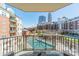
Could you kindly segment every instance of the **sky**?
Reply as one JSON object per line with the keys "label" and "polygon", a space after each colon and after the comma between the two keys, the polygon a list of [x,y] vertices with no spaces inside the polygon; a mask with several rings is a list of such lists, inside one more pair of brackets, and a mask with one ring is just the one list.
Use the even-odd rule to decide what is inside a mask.
{"label": "sky", "polygon": [[[13,12],[17,14],[16,15],[20,17],[22,20],[23,26],[27,28],[27,27],[36,26],[38,22],[39,16],[44,15],[42,16],[46,16],[46,21],[48,18],[48,12],[25,12],[21,10],[15,8],[6,4],[6,7],[9,7],[13,9],[15,11]],[[77,3],[73,4],[72,4],[63,8],[56,11],[57,12],[53,12],[51,13],[52,15],[52,21],[58,21],[58,18],[63,18],[61,17],[65,16],[70,19],[71,18],[73,18],[79,16],[79,4]],[[52,8],[53,8],[53,7],[52,6]]]}

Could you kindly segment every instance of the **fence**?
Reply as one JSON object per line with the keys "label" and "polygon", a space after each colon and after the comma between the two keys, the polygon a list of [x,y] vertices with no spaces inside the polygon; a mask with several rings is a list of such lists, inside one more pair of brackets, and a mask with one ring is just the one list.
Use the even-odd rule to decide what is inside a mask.
{"label": "fence", "polygon": [[67,36],[59,35],[49,35],[37,36],[33,35],[30,35],[26,36],[18,36],[14,37],[2,38],[0,40],[0,55],[4,55],[13,51],[14,53],[18,53],[24,50],[28,51],[26,50],[33,50],[31,51],[36,50],[56,50],[63,53],[68,55],[72,55],[76,56],[77,55],[78,57],[79,53],[79,39],[71,38]]}

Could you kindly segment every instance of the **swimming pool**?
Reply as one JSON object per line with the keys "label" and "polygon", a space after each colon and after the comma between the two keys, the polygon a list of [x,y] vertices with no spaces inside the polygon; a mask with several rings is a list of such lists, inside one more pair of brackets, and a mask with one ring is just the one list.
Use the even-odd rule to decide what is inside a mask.
{"label": "swimming pool", "polygon": [[43,49],[54,48],[55,46],[50,44],[46,42],[46,43],[42,41],[35,39],[34,39],[31,37],[29,37],[27,41],[30,46],[31,44],[33,50],[34,49]]}

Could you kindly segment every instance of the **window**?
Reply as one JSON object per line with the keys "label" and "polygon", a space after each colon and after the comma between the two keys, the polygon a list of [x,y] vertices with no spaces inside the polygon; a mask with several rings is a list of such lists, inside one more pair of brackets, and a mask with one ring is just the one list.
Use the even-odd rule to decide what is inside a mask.
{"label": "window", "polygon": [[2,12],[2,16],[6,16],[6,14],[3,10]]}

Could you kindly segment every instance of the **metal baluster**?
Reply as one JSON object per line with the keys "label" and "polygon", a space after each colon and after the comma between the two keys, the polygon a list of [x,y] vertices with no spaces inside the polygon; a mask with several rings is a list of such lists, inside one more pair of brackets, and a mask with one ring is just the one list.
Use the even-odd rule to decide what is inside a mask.
{"label": "metal baluster", "polygon": [[5,40],[7,40],[6,45],[6,55],[8,52],[8,38]]}
{"label": "metal baluster", "polygon": [[17,53],[18,51],[18,41],[17,40],[18,40],[16,35],[16,51]]}
{"label": "metal baluster", "polygon": [[59,52],[62,52],[62,40],[60,35],[59,37],[60,45],[60,49],[61,51]]}
{"label": "metal baluster", "polygon": [[64,45],[64,49],[65,47],[64,51],[66,51],[66,43],[67,41],[65,36]]}
{"label": "metal baluster", "polygon": [[58,36],[56,36],[56,39],[57,49],[59,48],[58,43],[59,43],[58,40]]}
{"label": "metal baluster", "polygon": [[34,49],[34,35],[32,36],[33,38],[33,51]]}
{"label": "metal baluster", "polygon": [[17,52],[16,49],[16,36],[15,38],[15,44],[14,42],[15,46],[15,54]]}
{"label": "metal baluster", "polygon": [[17,39],[17,53],[18,51],[18,47],[19,49],[18,44],[18,37],[16,37]]}
{"label": "metal baluster", "polygon": [[20,36],[18,36],[18,40],[19,50],[20,53]]}
{"label": "metal baluster", "polygon": [[23,36],[23,51],[24,49],[24,37],[26,36]]}
{"label": "metal baluster", "polygon": [[72,37],[71,40],[70,45],[71,55],[72,53]]}
{"label": "metal baluster", "polygon": [[21,36],[21,49],[22,47],[21,51],[23,51],[23,36]]}
{"label": "metal baluster", "polygon": [[8,40],[9,44],[8,43],[9,47],[9,52],[11,52],[10,47],[11,49],[10,44],[10,38],[8,38],[9,42]]}
{"label": "metal baluster", "polygon": [[10,40],[10,52],[11,50],[11,38]]}
{"label": "metal baluster", "polygon": [[18,38],[18,42],[19,52],[20,50],[20,41],[19,36],[17,36]]}
{"label": "metal baluster", "polygon": [[61,53],[61,41],[60,36],[58,36],[59,46],[59,50]]}
{"label": "metal baluster", "polygon": [[69,46],[70,41],[69,40],[69,36],[68,38],[68,51],[67,51],[69,54],[69,48],[70,44]]}
{"label": "metal baluster", "polygon": [[21,44],[20,48],[21,50],[19,51],[22,51],[22,37],[20,35],[20,44]]}
{"label": "metal baluster", "polygon": [[26,49],[26,51],[28,46],[27,45],[27,36],[25,36],[25,37]]}
{"label": "metal baluster", "polygon": [[21,51],[21,44],[20,35],[19,38],[19,51]]}
{"label": "metal baluster", "polygon": [[27,37],[25,36],[23,36],[23,49],[24,51],[27,47],[27,42],[26,41]]}
{"label": "metal baluster", "polygon": [[52,51],[54,49],[53,44],[53,36],[51,36],[52,44]]}
{"label": "metal baluster", "polygon": [[3,41],[3,56],[4,54],[4,39],[2,39]]}
{"label": "metal baluster", "polygon": [[21,36],[22,38],[22,52],[23,50],[23,36]]}
{"label": "metal baluster", "polygon": [[57,45],[59,45],[58,47],[59,50],[57,51],[61,51],[60,50],[59,46],[60,46],[59,42],[59,36],[57,34],[57,40],[56,38],[57,42]]}
{"label": "metal baluster", "polygon": [[13,52],[13,37],[11,37],[11,40],[12,50]]}
{"label": "metal baluster", "polygon": [[46,43],[46,37],[45,40],[45,50],[47,50]]}
{"label": "metal baluster", "polygon": [[20,35],[21,45],[20,47],[21,49],[22,52],[22,37]]}
{"label": "metal baluster", "polygon": [[78,40],[78,57],[79,55],[79,38]]}
{"label": "metal baluster", "polygon": [[75,38],[74,40],[74,56],[75,54]]}
{"label": "metal baluster", "polygon": [[57,49],[57,45],[56,44],[57,44],[56,39],[57,41],[57,34],[55,37],[55,46],[56,46],[55,51]]}
{"label": "metal baluster", "polygon": [[62,47],[63,51],[61,52],[64,52],[64,42],[63,44],[64,40],[64,37],[62,36],[61,35],[62,39],[61,37],[63,46]]}
{"label": "metal baluster", "polygon": [[19,36],[17,36],[18,40],[18,53],[20,49],[19,39]]}
{"label": "metal baluster", "polygon": [[64,36],[62,36],[62,40],[63,48],[63,53],[64,51],[64,44],[65,40],[64,42]]}
{"label": "metal baluster", "polygon": [[63,48],[62,45],[62,36],[60,36],[61,42],[61,47],[60,45],[61,49],[61,53],[63,51],[62,48]]}

